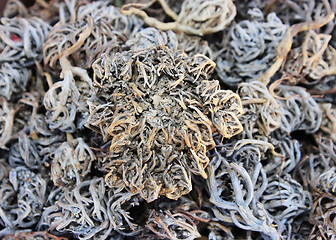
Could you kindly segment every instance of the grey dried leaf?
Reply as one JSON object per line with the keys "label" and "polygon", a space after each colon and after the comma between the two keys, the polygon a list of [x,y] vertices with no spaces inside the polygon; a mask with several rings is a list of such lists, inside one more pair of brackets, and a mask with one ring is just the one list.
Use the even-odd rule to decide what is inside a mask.
{"label": "grey dried leaf", "polygon": [[31,169],[40,169],[45,164],[50,164],[50,153],[54,151],[57,147],[65,138],[61,133],[50,130],[45,120],[45,115],[38,113],[41,108],[41,93],[36,92],[26,92],[21,95],[20,104],[24,104],[23,109],[25,110],[19,112],[18,117],[20,121],[23,121],[24,127],[20,132],[16,134],[17,142],[11,145],[9,153],[8,161],[12,167],[15,167],[25,165]]}
{"label": "grey dried leaf", "polygon": [[336,71],[336,66],[335,62],[336,58],[336,50],[331,46],[330,41],[332,36],[328,34],[319,34],[312,30],[311,30],[306,33],[303,44],[290,52],[290,57],[285,66],[285,72],[294,79],[290,80],[292,81],[302,82],[309,85],[315,85],[319,83],[323,78],[328,76],[335,75]]}
{"label": "grey dried leaf", "polygon": [[157,212],[154,210],[150,210],[149,217],[146,223],[146,228],[155,233],[158,238],[177,240],[181,239],[190,240],[197,238],[201,236],[197,229],[196,225],[190,217],[184,214],[180,213],[172,213],[169,211],[161,212]]}
{"label": "grey dried leaf", "polygon": [[311,232],[308,239],[311,240],[321,238],[329,239],[334,240],[336,235],[335,227],[335,219],[334,215],[336,210],[336,201],[335,197],[327,194],[321,194],[316,200],[311,211],[311,217],[310,222],[315,226],[311,230]]}
{"label": "grey dried leaf", "polygon": [[40,19],[35,17],[29,18],[22,18],[18,17],[16,18],[1,18],[0,31],[0,62],[12,62],[14,61],[19,63],[23,66],[30,66],[34,64],[34,60],[40,61],[42,58],[42,50],[43,44],[50,29],[49,25]]}
{"label": "grey dried leaf", "polygon": [[296,140],[289,137],[284,137],[279,134],[279,140],[273,138],[273,145],[277,150],[283,157],[277,156],[270,156],[267,158],[267,162],[263,167],[267,175],[272,175],[276,174],[280,175],[284,174],[289,173],[295,168],[301,159],[301,146],[300,142]]}
{"label": "grey dried leaf", "polygon": [[[72,66],[79,67],[86,69],[90,69],[93,63],[103,52],[111,54],[120,51],[121,45],[124,41],[124,37],[121,33],[117,32],[113,26],[104,19],[97,20],[92,23],[87,19],[81,21],[66,23],[60,22],[53,27],[49,33],[46,41],[43,47],[44,65],[52,71],[60,72],[62,69],[60,65],[60,58],[70,50],[73,45],[77,45],[76,50],[71,52],[67,57]],[[86,38],[81,41],[78,41],[81,34],[86,34]]]}
{"label": "grey dried leaf", "polygon": [[23,132],[20,132],[19,135],[18,139],[18,143],[11,146],[8,161],[12,167],[24,164],[31,169],[38,169],[42,167],[43,161],[36,146],[34,142],[28,135]]}
{"label": "grey dried leaf", "polygon": [[234,18],[236,14],[236,8],[234,4],[231,0],[212,0],[208,1],[202,0],[198,0],[194,1],[190,0],[185,0],[182,5],[181,10],[176,20],[178,25],[178,29],[184,32],[197,35],[204,35],[217,32],[222,30],[228,26]]}
{"label": "grey dried leaf", "polygon": [[15,115],[18,109],[15,109],[15,105],[14,107],[13,105],[8,103],[3,97],[0,97],[0,144],[0,148],[6,148],[6,145],[12,138],[17,129],[15,129]]}
{"label": "grey dried leaf", "polygon": [[319,105],[323,112],[322,122],[320,128],[321,131],[325,134],[330,136],[334,142],[335,144],[336,142],[336,109],[332,104],[328,103],[323,103]]}
{"label": "grey dried leaf", "polygon": [[313,180],[313,184],[312,185],[317,188],[317,189],[326,193],[332,194],[336,194],[336,168],[334,167],[333,167],[328,170],[327,170],[320,175],[319,174],[318,178]]}
{"label": "grey dried leaf", "polygon": [[281,221],[284,219],[288,220],[297,216],[305,212],[309,211],[312,206],[312,199],[311,194],[307,191],[303,190],[303,188],[296,180],[292,179],[290,175],[287,174],[280,178],[275,175],[269,179],[269,183],[264,193],[261,198],[261,202],[262,202],[265,208],[277,221]]}
{"label": "grey dried leaf", "polygon": [[21,17],[25,18],[29,16],[27,8],[24,5],[20,0],[9,0],[3,13],[3,17],[10,18],[17,17]]}
{"label": "grey dried leaf", "polygon": [[187,34],[181,33],[176,33],[176,35],[178,43],[177,49],[183,50],[184,52],[190,56],[193,56],[197,54],[201,54],[206,56],[210,58],[211,59],[215,59],[215,54],[214,50],[210,47],[210,45],[207,40],[197,36],[191,36]]}
{"label": "grey dried leaf", "polygon": [[23,67],[16,63],[11,63],[5,62],[1,64],[0,69],[0,96],[1,96],[5,97],[8,101],[11,99],[14,94],[18,94],[24,91],[31,76],[31,72],[28,68]]}
{"label": "grey dried leaf", "polygon": [[[282,114],[280,105],[274,97],[270,89],[261,82],[257,81],[252,81],[247,83],[242,83],[238,85],[238,94],[241,98],[244,109],[246,113],[242,118],[242,122],[244,126],[244,134],[248,138],[252,139],[259,135],[268,136],[275,130],[280,127]],[[254,121],[250,121],[251,117],[255,119]]]}
{"label": "grey dried leaf", "polygon": [[282,24],[281,20],[273,13],[268,15],[265,21],[262,14],[259,9],[248,10],[253,17],[253,20],[245,20],[233,25],[230,31],[230,38],[227,46],[220,45],[219,48],[223,48],[223,54],[218,54],[216,61],[217,65],[216,69],[218,74],[223,82],[228,85],[235,86],[241,82],[249,82],[255,80],[271,66],[273,60],[276,56],[276,49],[285,33],[287,29],[286,25]]}
{"label": "grey dried leaf", "polygon": [[224,226],[217,222],[210,222],[208,227],[209,231],[208,239],[211,240],[233,240],[235,239],[231,231],[231,228]]}
{"label": "grey dried leaf", "polygon": [[7,159],[1,158],[0,161],[0,181],[5,180],[3,179],[8,178],[9,173],[10,169],[10,168],[6,160]]}
{"label": "grey dried leaf", "polygon": [[125,218],[129,221],[129,218],[126,211],[121,208],[122,204],[130,199],[129,193],[123,194],[113,194],[115,193],[106,194],[104,179],[100,178],[95,178],[84,182],[77,185],[73,190],[65,189],[64,193],[57,202],[56,205],[48,207],[43,216],[46,220],[50,229],[55,229],[60,232],[66,231],[75,234],[80,239],[99,239],[103,240],[107,238],[113,230],[118,229],[122,230],[124,226]]}
{"label": "grey dried leaf", "polygon": [[44,96],[43,104],[47,111],[46,116],[46,122],[48,123],[51,130],[59,130],[65,132],[74,132],[78,128],[82,128],[88,116],[88,106],[86,102],[90,95],[89,91],[92,86],[92,81],[85,69],[78,67],[73,67],[65,57],[64,56],[60,59],[62,70],[61,74],[62,80],[51,85],[49,89]]}
{"label": "grey dried leaf", "polygon": [[2,180],[1,195],[1,207],[0,205],[1,218],[5,226],[12,229],[25,228],[29,228],[33,226],[38,222],[41,215],[46,197],[45,195],[47,190],[47,181],[39,174],[37,174],[23,167],[12,168],[9,174],[9,178],[6,179],[6,181]]}
{"label": "grey dried leaf", "polygon": [[230,156],[226,156],[225,150],[219,153],[216,151],[208,167],[209,175],[207,182],[210,195],[210,202],[214,204],[213,212],[216,218],[226,223],[233,224],[242,229],[260,232],[264,235],[271,239],[279,239],[279,234],[272,224],[273,220],[264,208],[263,204],[259,202],[259,198],[261,198],[268,184],[268,180],[260,162],[260,150],[256,147],[246,145],[241,147]]}
{"label": "grey dried leaf", "polygon": [[182,3],[181,10],[178,15],[170,9],[165,0],[158,0],[166,14],[169,15],[175,22],[161,22],[154,18],[148,16],[146,12],[135,7],[140,6],[149,7],[150,5],[133,4],[131,3],[123,6],[121,12],[124,14],[129,15],[136,14],[143,18],[145,23],[150,26],[163,30],[168,30],[181,31],[189,34],[202,36],[208,34],[214,33],[222,30],[229,25],[236,15],[236,8],[234,4],[231,0],[195,0],[197,1],[186,0]]}
{"label": "grey dried leaf", "polygon": [[59,237],[51,234],[46,231],[35,232],[19,231],[15,231],[14,233],[6,236],[4,236],[3,240],[68,240],[68,238],[63,237]]}
{"label": "grey dried leaf", "polygon": [[[281,2],[273,2],[265,1],[268,3],[265,5],[265,11],[271,12],[275,12],[286,24],[292,25],[299,22],[310,22],[314,20],[319,19],[327,14],[330,10],[335,12],[336,4],[332,1],[321,1],[299,0],[286,0]],[[320,30],[328,33],[332,30],[334,25],[334,20],[328,24],[326,28],[320,29]]]}
{"label": "grey dried leaf", "polygon": [[282,110],[281,124],[281,128],[284,132],[289,133],[296,130],[305,130],[306,132],[313,133],[317,131],[320,127],[322,122],[322,112],[319,106],[311,95],[304,88],[297,86],[291,86],[279,84],[276,89],[279,90],[278,97],[279,97],[278,102],[281,106]]}
{"label": "grey dried leaf", "polygon": [[63,142],[55,151],[52,155],[51,176],[55,186],[65,187],[69,187],[77,185],[81,183],[85,177],[90,171],[92,163],[96,158],[89,146],[85,143],[83,138],[78,138],[76,139],[68,140],[67,142]]}
{"label": "grey dried leaf", "polygon": [[163,45],[167,47],[173,51],[177,49],[177,45],[178,45],[175,33],[170,30],[165,32],[157,29],[155,28],[149,27],[143,29],[136,33],[134,37],[129,39],[125,44],[126,47],[132,50],[142,50],[144,49],[158,46]]}
{"label": "grey dried leaf", "polygon": [[106,1],[94,1],[94,2],[79,7],[76,13],[76,20],[80,22],[80,21],[84,21],[88,18],[92,17],[93,21],[97,22],[101,21],[106,22],[110,25],[117,31],[121,33],[131,37],[141,29],[143,25],[143,21],[139,18],[135,16],[126,16],[120,13],[120,9],[110,4]]}

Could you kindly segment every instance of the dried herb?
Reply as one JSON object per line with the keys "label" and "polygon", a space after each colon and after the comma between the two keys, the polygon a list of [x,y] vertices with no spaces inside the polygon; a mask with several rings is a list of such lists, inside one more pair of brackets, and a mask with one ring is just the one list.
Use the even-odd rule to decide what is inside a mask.
{"label": "dried herb", "polygon": [[213,132],[218,132],[228,139],[243,130],[238,118],[243,112],[238,95],[228,90],[220,90],[218,81],[207,81],[206,77],[214,67],[214,62],[202,55],[197,55],[192,58],[179,51],[172,51],[162,46],[134,52],[124,52],[111,57],[104,55],[92,65],[95,71],[94,82],[95,97],[91,99],[90,108],[91,114],[88,121],[91,127],[101,133],[106,141],[110,139],[109,153],[103,160],[103,168],[109,172],[106,177],[106,181],[109,186],[121,189],[125,188],[134,193],[138,193],[149,202],[157,199],[159,195],[164,195],[169,198],[176,199],[190,191],[191,187],[190,173],[198,174],[206,178],[205,168],[209,161],[205,153],[215,145],[211,136]]}
{"label": "dried herb", "polygon": [[336,126],[335,17],[336,3],[332,1],[284,0],[221,1],[131,0],[90,1],[86,0],[42,0],[30,1],[8,0],[0,25],[0,239],[19,239],[177,239],[335,239],[336,159]]}
{"label": "dried herb", "polygon": [[13,19],[7,18],[1,18],[0,31],[0,63],[16,61],[18,62],[23,66],[30,66],[34,64],[34,60],[40,61],[42,58],[42,47],[45,39],[50,29],[50,26],[38,18],[22,18],[18,17]]}
{"label": "dried herb", "polygon": [[81,183],[83,179],[89,172],[91,168],[92,163],[95,159],[95,155],[90,148],[84,141],[81,137],[76,139],[68,139],[68,142],[63,142],[55,151],[52,157],[51,174],[51,178],[54,182],[54,186],[66,186],[77,185]]}
{"label": "dried herb", "polygon": [[130,4],[122,6],[122,13],[128,15],[135,14],[141,16],[147,25],[163,30],[169,30],[182,31],[190,34],[203,36],[204,35],[209,34],[223,30],[232,21],[236,14],[236,8],[231,0],[209,1],[200,0],[194,1],[187,0],[183,2],[180,13],[177,14],[170,9],[165,0],[161,0],[157,1],[162,5],[163,10],[175,21],[174,22],[166,23],[161,22],[154,18],[148,16],[146,12],[137,8],[137,4]]}
{"label": "dried herb", "polygon": [[285,34],[288,27],[282,23],[280,19],[273,13],[269,14],[265,20],[262,12],[258,9],[253,9],[248,11],[251,16],[251,20],[245,20],[233,25],[230,30],[230,36],[228,44],[224,49],[219,50],[223,53],[218,55],[216,60],[217,64],[216,70],[222,81],[229,85],[234,86],[243,81],[248,82],[255,80],[269,68],[273,60],[276,56],[276,49]]}

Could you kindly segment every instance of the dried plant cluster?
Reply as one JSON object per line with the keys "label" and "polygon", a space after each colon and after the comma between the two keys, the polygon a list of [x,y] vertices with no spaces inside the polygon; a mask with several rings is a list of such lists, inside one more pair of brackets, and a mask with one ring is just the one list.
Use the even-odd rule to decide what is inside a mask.
{"label": "dried plant cluster", "polygon": [[94,74],[94,87],[95,95],[90,102],[90,116],[87,122],[104,137],[104,141],[111,141],[108,154],[102,160],[103,169],[108,172],[105,180],[109,186],[120,190],[125,188],[132,193],[140,193],[140,196],[149,202],[156,200],[161,194],[172,199],[177,199],[192,190],[191,173],[207,178],[205,170],[209,162],[206,152],[215,146],[211,136],[216,132],[220,133],[223,137],[229,138],[241,132],[242,128],[238,118],[242,115],[243,111],[238,95],[229,90],[220,90],[218,81],[208,81],[207,77],[214,67],[214,63],[202,54],[189,57],[182,51],[172,51],[165,47],[158,46],[139,51],[124,52],[110,57],[105,54],[93,64]]}
{"label": "dried plant cluster", "polygon": [[185,1],[169,0],[40,0],[32,1],[8,0],[0,20],[0,238],[8,240],[125,239],[169,239],[180,240],[203,239],[335,239],[336,233],[336,40],[335,17],[336,5],[335,1],[293,0],[237,0]]}

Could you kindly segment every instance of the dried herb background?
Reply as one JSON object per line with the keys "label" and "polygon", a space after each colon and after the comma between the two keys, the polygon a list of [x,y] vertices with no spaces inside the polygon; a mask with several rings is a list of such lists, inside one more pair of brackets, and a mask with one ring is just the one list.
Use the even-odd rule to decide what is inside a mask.
{"label": "dried herb background", "polygon": [[336,179],[336,59],[335,1],[293,0],[274,1],[210,0],[183,1],[171,0],[38,0],[32,1],[8,0],[0,21],[0,238],[8,240],[125,239],[212,239],[335,239]]}

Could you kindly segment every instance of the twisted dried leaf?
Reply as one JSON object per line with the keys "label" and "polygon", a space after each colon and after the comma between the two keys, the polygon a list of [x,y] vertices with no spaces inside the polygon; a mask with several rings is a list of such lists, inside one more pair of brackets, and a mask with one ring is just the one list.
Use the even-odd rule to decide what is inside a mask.
{"label": "twisted dried leaf", "polygon": [[167,23],[161,22],[154,18],[148,16],[146,12],[137,8],[137,4],[127,4],[122,7],[121,12],[126,15],[130,15],[135,14],[143,18],[146,24],[153,27],[166,31],[168,30],[181,31],[190,34],[202,36],[223,30],[234,18],[236,14],[236,8],[234,4],[231,0],[223,0],[217,1],[213,0],[209,1],[200,0],[194,1],[187,0],[183,2],[180,13],[178,15],[172,11],[164,0],[157,1],[160,3],[164,11],[176,21]]}
{"label": "twisted dried leaf", "polygon": [[1,18],[0,31],[0,62],[10,62],[14,61],[18,62],[23,66],[30,66],[34,64],[34,60],[40,61],[42,58],[42,50],[43,44],[50,29],[50,26],[39,18],[31,17],[33,18],[22,18],[18,17],[13,19],[7,18]]}
{"label": "twisted dried leaf", "polygon": [[207,150],[215,146],[211,136],[213,132],[218,132],[228,138],[239,133],[242,129],[238,118],[243,112],[238,95],[226,90],[220,90],[218,82],[205,80],[207,76],[214,66],[213,62],[204,56],[198,55],[192,58],[179,51],[174,52],[163,46],[135,52],[125,52],[109,58],[105,55],[100,59],[96,61],[93,67],[95,71],[94,84],[95,95],[92,99],[90,105],[91,115],[89,119],[89,126],[103,135],[105,141],[111,140],[108,156],[103,159],[103,167],[108,173],[106,180],[110,187],[127,188],[134,193],[139,193],[148,201],[154,201],[160,194],[175,199],[191,191],[190,172],[207,177],[204,170],[208,163]]}

